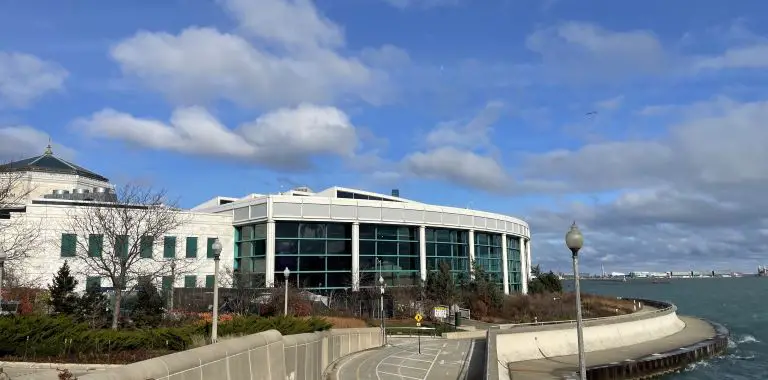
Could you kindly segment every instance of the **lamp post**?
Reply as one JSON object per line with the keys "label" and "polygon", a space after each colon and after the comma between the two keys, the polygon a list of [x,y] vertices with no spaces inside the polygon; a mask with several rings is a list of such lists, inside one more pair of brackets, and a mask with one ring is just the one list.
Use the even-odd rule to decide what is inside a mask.
{"label": "lamp post", "polygon": [[173,310],[174,302],[174,296],[175,276],[176,262],[173,258],[170,265],[171,269],[171,278],[170,295],[169,299],[170,301],[169,310]]}
{"label": "lamp post", "polygon": [[290,271],[288,267],[286,267],[283,272],[285,279],[285,289],[284,310],[284,315],[287,316],[288,310],[288,280],[290,275]]}
{"label": "lamp post", "polygon": [[571,250],[572,254],[576,299],[577,319],[578,358],[579,362],[579,367],[580,379],[586,380],[585,355],[584,351],[583,332],[582,317],[580,293],[579,273],[578,268],[578,251],[583,247],[583,236],[578,227],[574,221],[566,235],[565,240],[567,247]]}
{"label": "lamp post", "polygon": [[211,342],[216,344],[217,340],[218,316],[218,276],[219,268],[220,256],[222,249],[222,245],[218,238],[216,238],[212,245],[212,248],[214,256],[214,269],[213,300],[212,321]]}
{"label": "lamp post", "polygon": [[7,258],[7,254],[4,249],[0,246],[0,315],[3,315],[3,311],[2,307],[3,301],[2,293],[3,287],[4,265],[4,263]]}
{"label": "lamp post", "polygon": [[380,298],[381,296],[380,303],[381,307],[380,310],[381,318],[381,322],[383,338],[383,345],[387,344],[386,326],[386,322],[384,310],[384,299],[385,287],[384,280],[382,276],[379,277],[380,289]]}

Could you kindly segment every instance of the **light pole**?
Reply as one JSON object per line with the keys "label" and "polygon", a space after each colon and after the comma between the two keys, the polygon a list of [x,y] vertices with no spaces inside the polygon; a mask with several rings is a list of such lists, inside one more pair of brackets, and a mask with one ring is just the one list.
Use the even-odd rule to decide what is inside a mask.
{"label": "light pole", "polygon": [[385,322],[386,321],[384,311],[384,299],[385,287],[384,280],[381,275],[379,278],[381,298],[380,301],[381,308],[380,309],[381,318],[381,322],[383,338],[383,344],[386,345],[387,343],[386,325]]}
{"label": "light pole", "polygon": [[170,300],[169,310],[173,311],[174,301],[174,296],[175,276],[176,262],[173,258],[170,265],[171,269],[171,275],[172,281],[171,279],[170,293],[169,302]]}
{"label": "light pole", "polygon": [[583,247],[583,236],[574,221],[566,235],[565,240],[567,247],[571,250],[572,254],[576,299],[577,319],[577,328],[578,350],[579,367],[580,379],[586,380],[585,355],[584,349],[582,317],[580,293],[580,289],[578,265],[578,251]]}
{"label": "light pole", "polygon": [[3,302],[2,292],[3,288],[4,264],[4,263],[7,258],[7,254],[4,249],[0,246],[0,315],[3,315],[3,310],[2,306]]}
{"label": "light pole", "polygon": [[283,272],[285,279],[285,289],[284,310],[284,315],[287,316],[288,310],[288,280],[290,275],[290,271],[288,267],[286,267]]}
{"label": "light pole", "polygon": [[213,301],[212,320],[211,343],[217,343],[218,313],[218,276],[219,268],[220,256],[222,249],[222,245],[218,238],[216,238],[212,245],[212,248],[214,256],[214,268]]}

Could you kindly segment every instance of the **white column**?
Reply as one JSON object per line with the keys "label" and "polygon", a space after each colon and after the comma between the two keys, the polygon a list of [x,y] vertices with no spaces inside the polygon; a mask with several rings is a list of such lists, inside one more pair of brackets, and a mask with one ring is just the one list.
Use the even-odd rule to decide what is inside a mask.
{"label": "white column", "polygon": [[266,236],[266,240],[265,281],[267,287],[273,287],[275,279],[275,223],[272,219],[267,221]]}
{"label": "white column", "polygon": [[527,264],[527,261],[525,257],[525,248],[526,246],[524,237],[520,237],[519,240],[520,262],[521,264],[521,289],[523,294],[527,294],[527,290],[528,286],[527,285],[529,278],[529,272]]}
{"label": "white column", "polygon": [[502,264],[503,272],[502,270],[503,280],[503,289],[505,294],[510,294],[509,278],[508,257],[507,248],[508,250],[507,241],[507,235],[502,233],[501,238],[502,260]]}
{"label": "white column", "polygon": [[470,279],[474,280],[473,261],[474,263],[475,257],[475,241],[474,230],[470,229],[468,233],[469,253],[469,265]]}
{"label": "white column", "polygon": [[351,236],[352,240],[351,242],[352,256],[352,291],[359,291],[360,276],[359,259],[360,255],[359,248],[359,222],[352,222]]}
{"label": "white column", "polygon": [[422,281],[426,281],[427,277],[427,269],[426,246],[426,227],[422,225],[419,228],[418,237],[419,235],[419,253],[420,273],[420,277]]}
{"label": "white column", "polygon": [[527,239],[526,244],[526,267],[528,271],[529,276],[530,276],[530,272],[532,268],[531,249],[531,239]]}

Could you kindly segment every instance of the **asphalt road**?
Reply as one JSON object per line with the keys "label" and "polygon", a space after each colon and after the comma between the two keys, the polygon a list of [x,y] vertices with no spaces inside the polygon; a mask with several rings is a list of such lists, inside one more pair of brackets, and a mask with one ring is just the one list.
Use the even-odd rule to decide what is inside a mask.
{"label": "asphalt road", "polygon": [[[59,372],[55,369],[45,368],[37,368],[19,367],[9,366],[8,363],[0,364],[0,367],[4,368],[4,372],[8,374],[12,380],[37,379],[46,379],[57,380]],[[85,370],[71,370],[71,373],[76,376],[81,376],[91,372]]]}
{"label": "asphalt road", "polygon": [[485,353],[485,340],[449,340],[437,338],[422,338],[420,354],[418,347],[418,341],[414,338],[399,338],[389,337],[390,347],[371,350],[352,355],[340,362],[333,373],[331,378],[339,380],[422,380],[476,379],[482,378],[483,360]]}

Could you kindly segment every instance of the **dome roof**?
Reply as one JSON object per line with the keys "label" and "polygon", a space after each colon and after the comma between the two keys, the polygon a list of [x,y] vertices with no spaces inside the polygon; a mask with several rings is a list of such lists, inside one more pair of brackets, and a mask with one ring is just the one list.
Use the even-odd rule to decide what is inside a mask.
{"label": "dome roof", "polygon": [[7,170],[14,171],[25,171],[76,175],[104,182],[110,182],[107,178],[67,161],[58,157],[54,156],[50,143],[42,155],[14,162],[4,165]]}

